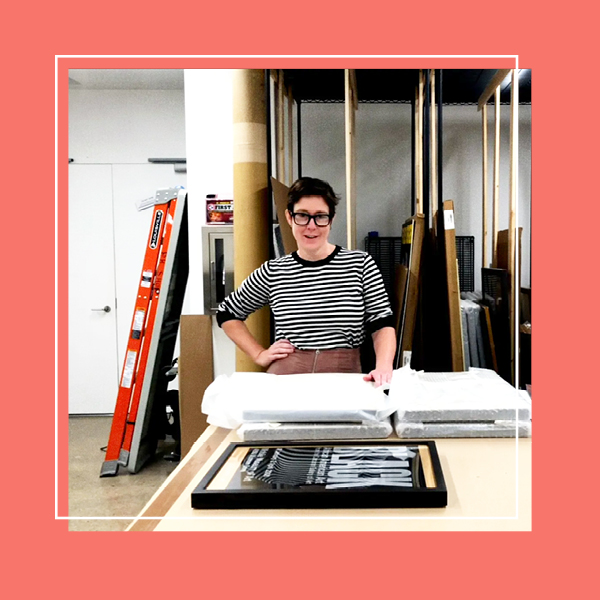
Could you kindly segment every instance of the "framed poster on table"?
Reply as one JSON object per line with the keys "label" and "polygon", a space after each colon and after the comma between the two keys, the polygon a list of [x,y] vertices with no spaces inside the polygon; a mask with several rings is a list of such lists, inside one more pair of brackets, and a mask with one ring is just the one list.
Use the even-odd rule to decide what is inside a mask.
{"label": "framed poster on table", "polygon": [[269,444],[247,443],[231,443],[191,494],[192,507],[197,509],[300,508],[381,508],[444,507],[447,503],[447,490],[434,441],[412,441],[392,442],[384,439],[380,442],[288,443]]}

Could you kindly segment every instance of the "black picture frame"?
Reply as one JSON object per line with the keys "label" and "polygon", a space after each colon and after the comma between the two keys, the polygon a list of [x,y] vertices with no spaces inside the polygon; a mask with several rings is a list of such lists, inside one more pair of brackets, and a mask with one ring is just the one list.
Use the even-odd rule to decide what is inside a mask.
{"label": "black picture frame", "polygon": [[435,442],[427,440],[380,441],[360,441],[259,443],[253,442],[231,443],[190,495],[193,509],[364,508],[434,508],[447,506],[447,490]]}

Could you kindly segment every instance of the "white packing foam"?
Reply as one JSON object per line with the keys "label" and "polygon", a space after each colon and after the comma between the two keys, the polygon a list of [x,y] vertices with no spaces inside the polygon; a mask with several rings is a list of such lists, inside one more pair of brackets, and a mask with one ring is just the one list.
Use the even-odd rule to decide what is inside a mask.
{"label": "white packing foam", "polygon": [[531,421],[505,421],[501,420],[490,422],[436,422],[420,423],[400,421],[395,419],[394,428],[398,437],[402,439],[445,438],[483,438],[514,437],[518,427],[518,437],[531,437]]}
{"label": "white packing foam", "polygon": [[389,418],[382,421],[375,421],[365,422],[361,424],[351,423],[273,423],[269,422],[263,423],[245,423],[238,428],[237,433],[242,441],[319,441],[365,439],[385,439],[392,433],[393,429]]}

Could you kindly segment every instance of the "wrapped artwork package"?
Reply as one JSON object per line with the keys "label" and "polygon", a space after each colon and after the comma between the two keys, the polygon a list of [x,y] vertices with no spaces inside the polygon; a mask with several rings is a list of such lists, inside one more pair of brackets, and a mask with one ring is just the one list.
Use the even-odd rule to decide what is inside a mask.
{"label": "wrapped artwork package", "polygon": [[229,375],[221,375],[206,389],[202,404],[202,410],[207,416],[208,423],[216,426],[235,429],[243,423],[256,422],[296,423],[331,422],[347,422],[358,423],[384,420],[397,410],[398,406],[384,392],[382,387],[376,388],[373,383],[364,381],[362,374],[350,373],[320,373],[285,375],[240,372]]}
{"label": "wrapped artwork package", "polygon": [[393,372],[392,382],[389,393],[392,402],[398,405],[398,419],[405,422],[462,421],[527,421],[531,419],[531,404],[517,390],[492,370],[471,367],[467,372],[429,373],[415,371],[406,366]]}

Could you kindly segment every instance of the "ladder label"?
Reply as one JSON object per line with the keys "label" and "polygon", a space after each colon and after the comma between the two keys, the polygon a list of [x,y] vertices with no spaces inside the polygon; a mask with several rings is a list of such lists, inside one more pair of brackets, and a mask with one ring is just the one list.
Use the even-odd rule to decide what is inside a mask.
{"label": "ladder label", "polygon": [[142,274],[142,278],[139,286],[149,288],[151,287],[152,277],[153,273],[152,270],[144,270]]}
{"label": "ladder label", "polygon": [[444,209],[444,229],[447,230],[451,230],[455,229],[454,217],[454,213],[453,210]]}
{"label": "ladder label", "polygon": [[160,228],[163,220],[164,212],[161,210],[157,210],[155,215],[155,219],[152,228],[152,234],[150,239],[150,243],[149,245],[150,249],[156,249],[160,240],[159,239]]}
{"label": "ladder label", "polygon": [[123,374],[121,387],[127,388],[131,388],[133,378],[135,363],[137,355],[137,351],[128,350],[126,358]]}
{"label": "ladder label", "polygon": [[143,309],[138,309],[135,311],[134,318],[131,336],[132,339],[140,339],[144,324],[146,311]]}

